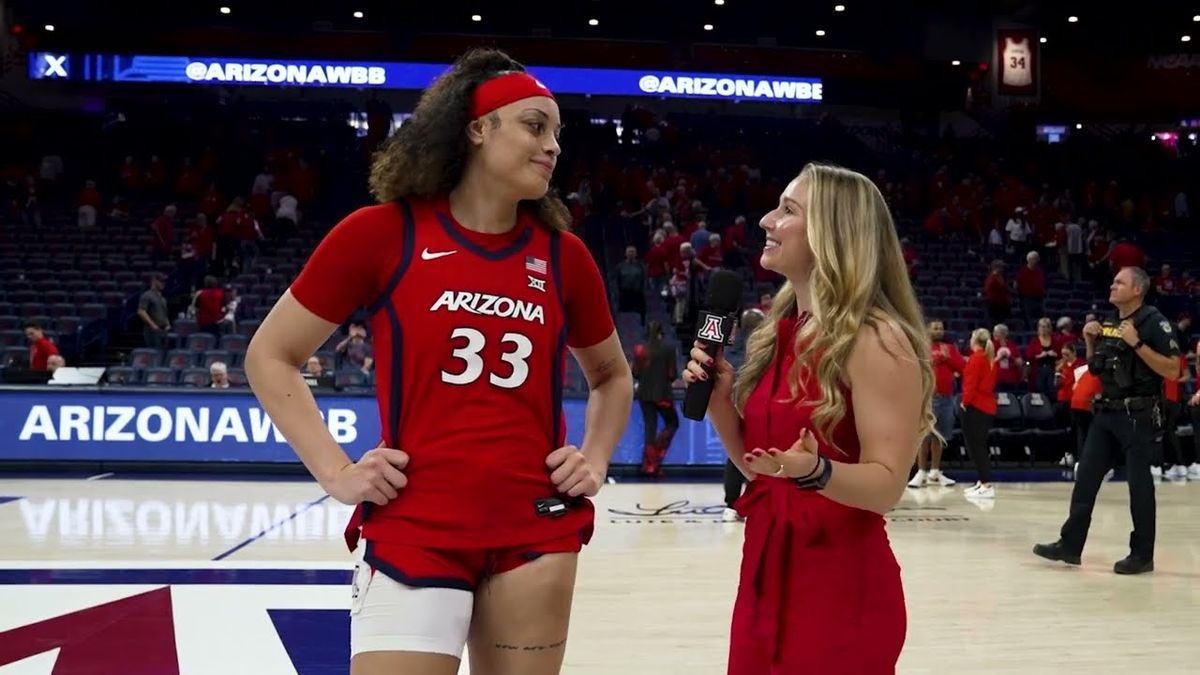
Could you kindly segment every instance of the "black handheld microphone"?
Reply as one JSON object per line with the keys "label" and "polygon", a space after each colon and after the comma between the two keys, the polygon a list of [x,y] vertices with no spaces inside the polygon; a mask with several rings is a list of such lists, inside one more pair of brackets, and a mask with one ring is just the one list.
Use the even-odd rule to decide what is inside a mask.
{"label": "black handheld microphone", "polygon": [[[732,343],[732,333],[742,293],[742,281],[738,274],[727,270],[719,269],[712,272],[710,276],[705,307],[701,309],[697,322],[696,340],[703,343],[705,353],[714,358],[720,348]],[[715,368],[704,365],[704,370],[710,377],[706,380],[698,380],[687,386],[683,406],[684,417],[694,420],[702,420],[705,416],[714,384],[712,377]]]}

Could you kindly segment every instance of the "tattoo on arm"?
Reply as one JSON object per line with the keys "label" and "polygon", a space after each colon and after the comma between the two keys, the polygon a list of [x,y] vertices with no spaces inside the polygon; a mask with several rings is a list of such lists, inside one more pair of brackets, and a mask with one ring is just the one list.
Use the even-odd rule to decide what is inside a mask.
{"label": "tattoo on arm", "polygon": [[499,643],[495,643],[495,648],[507,651],[523,651],[527,652],[551,650],[559,648],[566,644],[566,638],[553,644],[537,645],[528,645],[522,646]]}

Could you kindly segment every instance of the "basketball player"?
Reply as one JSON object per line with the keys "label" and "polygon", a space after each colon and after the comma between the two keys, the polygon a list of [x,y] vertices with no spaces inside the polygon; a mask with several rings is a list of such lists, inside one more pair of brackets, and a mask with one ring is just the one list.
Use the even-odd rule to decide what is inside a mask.
{"label": "basketball player", "polygon": [[934,429],[932,398],[935,384],[930,359],[930,341],[907,271],[893,222],[880,192],[866,176],[836,167],[809,165],[786,188],[777,207],[760,220],[767,237],[761,265],[786,277],[767,318],[748,341],[745,361],[734,386],[732,366],[720,355],[711,360],[696,344],[684,378],[688,383],[709,376],[702,366],[710,366],[715,380],[708,413],[730,457],[751,481],[736,507],[747,520],[741,579],[733,612],[728,674],[799,673],[892,674],[905,640],[906,614],[900,571],[886,535],[883,515],[901,498],[920,441]]}
{"label": "basketball player", "polygon": [[[472,672],[482,675],[542,675],[558,673],[564,656],[578,553],[590,538],[595,514],[589,499],[603,485],[611,453],[629,421],[633,384],[609,311],[601,276],[582,242],[567,231],[568,211],[547,189],[559,154],[560,111],[550,91],[503,52],[484,50],[468,53],[424,93],[412,117],[374,160],[370,185],[380,204],[362,208],[335,225],[260,328],[248,352],[247,374],[261,403],[324,489],[342,503],[358,505],[346,539],[358,559],[351,601],[351,673],[390,673],[455,674],[467,642]],[[296,368],[358,307],[367,307],[377,361],[376,387],[383,432],[382,444],[353,463],[328,433]],[[581,366],[591,390],[582,449],[566,445],[560,393],[568,348]]]}

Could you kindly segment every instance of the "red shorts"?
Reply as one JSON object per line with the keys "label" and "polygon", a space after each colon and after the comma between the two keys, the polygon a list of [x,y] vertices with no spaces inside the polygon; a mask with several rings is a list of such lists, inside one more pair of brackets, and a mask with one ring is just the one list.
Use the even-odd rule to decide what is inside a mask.
{"label": "red shorts", "polygon": [[580,552],[589,533],[582,531],[535,543],[502,548],[466,549],[435,549],[409,545],[367,540],[364,560],[375,569],[403,584],[414,587],[431,587],[450,588],[474,591],[480,583],[489,577],[513,570],[546,554]]}

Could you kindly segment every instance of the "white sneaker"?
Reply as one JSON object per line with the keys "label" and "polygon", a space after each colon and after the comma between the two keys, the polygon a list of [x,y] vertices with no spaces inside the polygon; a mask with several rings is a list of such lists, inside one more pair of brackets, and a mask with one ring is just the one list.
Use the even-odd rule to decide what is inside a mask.
{"label": "white sneaker", "polygon": [[1188,476],[1188,468],[1182,465],[1176,464],[1164,473],[1164,477],[1168,480],[1173,482],[1186,481]]}
{"label": "white sneaker", "polygon": [[1150,466],[1150,472],[1154,483],[1161,483],[1163,476],[1163,472],[1161,466]]}
{"label": "white sneaker", "polygon": [[936,483],[941,486],[946,487],[952,486],[956,484],[955,480],[948,477],[940,470],[930,470],[927,479],[931,483]]}
{"label": "white sneaker", "polygon": [[914,488],[921,488],[925,486],[928,481],[928,472],[924,470],[918,470],[912,479],[908,482],[907,487]]}
{"label": "white sneaker", "polygon": [[977,481],[974,485],[964,490],[964,496],[970,499],[993,499],[995,496],[994,488],[991,484],[985,485]]}
{"label": "white sneaker", "polygon": [[728,523],[735,522],[741,522],[743,519],[738,512],[734,509],[726,507],[723,511],[721,520]]}
{"label": "white sneaker", "polygon": [[1187,470],[1187,478],[1190,480],[1195,480],[1200,481],[1200,463],[1193,463]]}

